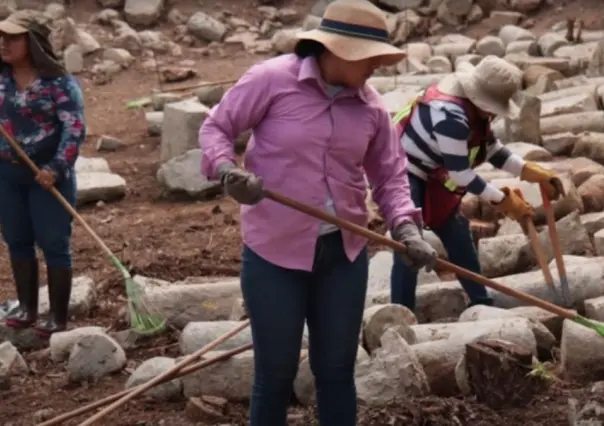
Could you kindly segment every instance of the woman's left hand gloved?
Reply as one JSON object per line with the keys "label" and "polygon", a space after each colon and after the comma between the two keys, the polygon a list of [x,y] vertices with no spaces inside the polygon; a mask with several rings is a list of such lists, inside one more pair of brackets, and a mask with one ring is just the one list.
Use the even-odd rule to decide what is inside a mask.
{"label": "woman's left hand gloved", "polygon": [[561,181],[553,171],[545,169],[534,162],[525,162],[525,165],[522,170],[520,178],[525,181],[542,185],[545,190],[547,195],[550,200],[555,200],[564,195],[564,188]]}
{"label": "woman's left hand gloved", "polygon": [[425,266],[428,271],[433,270],[437,260],[437,252],[428,242],[424,240],[416,224],[408,222],[404,222],[391,232],[392,238],[406,246],[407,251],[399,253],[404,263],[411,268],[418,270]]}

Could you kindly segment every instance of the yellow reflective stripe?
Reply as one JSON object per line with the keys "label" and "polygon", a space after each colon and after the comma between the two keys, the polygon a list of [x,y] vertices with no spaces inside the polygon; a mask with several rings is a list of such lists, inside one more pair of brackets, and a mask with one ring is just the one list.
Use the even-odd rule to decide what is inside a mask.
{"label": "yellow reflective stripe", "polygon": [[454,191],[457,189],[457,185],[450,179],[443,184],[449,190],[453,192]]}
{"label": "yellow reflective stripe", "polygon": [[417,103],[418,99],[425,93],[422,89],[417,95],[413,101],[408,104],[400,111],[396,114],[392,121],[394,125],[396,125],[406,117],[411,112],[413,108]]}
{"label": "yellow reflective stripe", "polygon": [[392,121],[394,125],[396,125],[408,114],[410,109],[410,105],[409,105],[402,110],[398,112],[395,116]]}
{"label": "yellow reflective stripe", "polygon": [[[421,90],[413,101],[408,104],[400,111],[396,114],[392,121],[395,126],[401,121],[409,114],[410,114],[420,97],[424,94],[424,90]],[[475,147],[470,150],[469,157],[470,164],[472,165],[477,157],[481,147]],[[453,180],[449,179],[443,183],[445,187],[453,193],[457,188],[457,186]]]}
{"label": "yellow reflective stripe", "polygon": [[[470,150],[469,159],[470,160],[470,164],[473,164],[480,150],[480,147],[475,147]],[[452,179],[448,179],[444,184],[445,187],[449,190],[453,192],[457,189],[457,185],[455,183]]]}

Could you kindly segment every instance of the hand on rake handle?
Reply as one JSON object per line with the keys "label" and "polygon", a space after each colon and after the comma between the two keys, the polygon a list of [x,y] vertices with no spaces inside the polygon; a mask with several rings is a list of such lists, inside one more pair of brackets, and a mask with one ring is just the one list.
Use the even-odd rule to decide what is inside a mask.
{"label": "hand on rake handle", "polygon": [[39,184],[46,189],[49,189],[53,187],[56,181],[56,176],[55,172],[49,169],[41,169],[37,174],[35,178],[38,184]]}
{"label": "hand on rake handle", "polygon": [[241,204],[253,205],[261,201],[264,197],[263,183],[261,179],[255,175],[240,168],[231,163],[224,163],[217,168],[220,176],[220,180],[225,189],[226,193]]}
{"label": "hand on rake handle", "polygon": [[528,217],[532,217],[534,213],[534,209],[529,203],[525,201],[523,195],[519,189],[510,190],[510,188],[505,187],[501,189],[505,196],[501,202],[497,204],[492,204],[495,210],[521,223]]}
{"label": "hand on rake handle", "polygon": [[392,231],[392,236],[393,240],[400,242],[406,247],[406,251],[398,253],[406,265],[414,269],[418,270],[425,266],[428,272],[434,269],[437,259],[437,252],[428,242],[423,239],[417,226],[413,223],[405,222]]}
{"label": "hand on rake handle", "polygon": [[564,195],[564,188],[562,182],[553,171],[544,168],[533,162],[528,161],[525,165],[520,176],[522,180],[533,183],[537,183],[541,185],[547,196],[550,200],[556,200]]}

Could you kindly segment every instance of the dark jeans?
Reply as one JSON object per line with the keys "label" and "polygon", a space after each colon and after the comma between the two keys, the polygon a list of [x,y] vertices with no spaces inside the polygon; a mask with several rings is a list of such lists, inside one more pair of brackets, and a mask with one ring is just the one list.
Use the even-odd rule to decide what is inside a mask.
{"label": "dark jeans", "polygon": [[288,406],[298,368],[304,324],[306,319],[309,331],[309,362],[316,382],[318,413],[321,426],[354,426],[356,422],[356,391],[354,381],[354,372],[368,279],[368,256],[365,249],[353,263],[346,258],[340,231],[319,238],[312,272],[282,268],[263,259],[246,246],[243,251],[241,281],[244,300],[250,317],[255,353],[255,373],[250,412],[250,426],[285,426]]}
{"label": "dark jeans", "polygon": [[[72,217],[50,192],[42,187],[35,181],[33,173],[25,166],[6,162],[0,162],[0,227],[11,257],[15,259],[30,259],[35,258],[35,243],[39,246],[43,253],[48,266],[58,268],[71,268],[71,261],[70,240],[72,228]],[[57,188],[70,204],[75,205],[76,193],[75,172],[71,171],[68,178],[59,183]]]}
{"label": "dark jeans", "polygon": [[[448,254],[450,262],[476,273],[481,273],[478,255],[473,240],[468,220],[457,210],[441,228],[432,230],[441,240]],[[406,266],[398,255],[394,252],[394,262],[391,275],[391,299],[392,303],[402,304],[411,310],[415,310],[417,279],[417,272]],[[492,305],[493,301],[488,295],[485,287],[470,280],[458,277],[460,282],[470,299],[470,305],[483,304]],[[425,182],[409,173],[409,179],[412,198],[417,207],[422,207],[424,203],[425,187]]]}

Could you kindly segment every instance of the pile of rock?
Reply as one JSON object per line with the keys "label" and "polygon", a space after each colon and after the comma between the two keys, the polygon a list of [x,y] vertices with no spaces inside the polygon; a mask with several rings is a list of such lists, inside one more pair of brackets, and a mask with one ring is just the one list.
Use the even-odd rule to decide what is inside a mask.
{"label": "pile of rock", "polygon": [[[85,157],[79,157],[75,166],[77,185],[77,204],[80,205],[98,202],[108,202],[120,199],[124,197],[126,192],[126,181],[119,175],[112,172],[107,161],[101,157],[95,157],[91,158]],[[107,138],[100,138],[101,142]]]}
{"label": "pile of rock", "polygon": [[[558,219],[574,209],[584,214],[604,211],[604,205],[600,191],[604,191],[604,150],[604,116],[602,96],[604,92],[604,40],[604,32],[587,32],[582,35],[584,43],[570,45],[561,30],[548,32],[538,37],[517,25],[507,24],[500,27],[499,36],[489,36],[476,40],[460,34],[449,34],[441,37],[432,45],[426,42],[409,43],[404,46],[409,56],[396,67],[407,72],[391,76],[372,77],[369,82],[382,96],[385,106],[393,115],[410,102],[422,88],[444,77],[465,61],[475,64],[486,55],[501,56],[517,66],[523,75],[523,91],[520,97],[521,115],[516,121],[498,119],[494,124],[494,132],[512,150],[528,160],[547,161],[549,166],[566,176],[567,194],[563,201],[555,205]],[[198,166],[201,153],[198,149],[198,129],[212,106],[219,102],[227,85],[203,86],[192,97],[185,99],[178,93],[153,94],[153,111],[146,113],[150,134],[161,135],[161,158],[164,163],[157,176],[167,192],[185,192],[195,197],[205,198],[216,193],[216,183],[199,180]],[[464,201],[464,211],[470,218],[493,222],[495,218],[492,208],[469,195]],[[499,185],[510,184],[508,174],[485,165],[478,169],[481,175]],[[511,182],[521,186],[529,200],[539,207],[536,186]],[[539,209],[537,218],[542,219],[544,213]]]}
{"label": "pile of rock", "polygon": [[[321,0],[314,7],[300,28],[301,14],[293,8],[268,6],[258,6],[256,17],[250,21],[227,12],[211,15],[202,11],[186,14],[164,0],[98,0],[99,7],[104,8],[87,23],[76,23],[69,15],[69,9],[61,1],[51,2],[27,3],[28,8],[38,6],[41,17],[47,21],[53,29],[53,46],[58,54],[63,57],[68,70],[76,74],[87,70],[91,71],[95,82],[101,84],[108,82],[115,74],[131,66],[137,56],[143,58],[143,68],[156,71],[158,65],[157,54],[180,58],[183,54],[183,47],[194,47],[200,44],[211,48],[223,45],[237,45],[252,53],[265,54],[290,51],[297,31],[316,27],[328,1]],[[512,5],[505,5],[505,12],[497,11],[491,12],[485,2],[474,2],[470,0],[454,0],[436,1],[420,7],[421,2],[405,0],[401,1],[383,0],[376,3],[388,12],[388,18],[391,40],[399,46],[414,37],[431,35],[440,31],[444,25],[460,26],[479,21],[488,13],[489,25],[496,27],[505,24],[527,24],[524,14],[540,7],[541,0],[514,1]],[[1,18],[18,9],[22,2],[5,2],[0,11]],[[433,67],[440,67],[441,63],[436,59],[431,62]],[[168,23],[168,31],[156,27]],[[200,55],[207,54],[207,47],[199,50]],[[452,49],[457,53],[464,47]]]}
{"label": "pile of rock", "polygon": [[[389,304],[387,290],[392,254],[384,252],[372,257],[369,288],[359,344],[356,378],[359,399],[369,406],[380,406],[398,398],[431,394],[455,395],[472,393],[477,390],[466,355],[466,345],[478,341],[496,339],[527,353],[536,369],[558,344],[561,352],[561,373],[565,379],[582,380],[586,371],[596,374],[604,363],[604,340],[591,330],[537,308],[527,306],[498,292],[491,291],[496,307],[477,306],[466,309],[465,295],[458,281],[441,282],[436,274],[423,272],[420,277],[417,316],[402,306]],[[136,280],[146,289],[148,299],[167,319],[170,325],[181,330],[179,345],[182,357],[192,353],[239,325],[246,318],[238,279],[193,278],[173,283],[137,276]],[[187,411],[199,421],[219,421],[226,401],[246,401],[250,398],[254,352],[248,350],[218,364],[164,384],[149,392],[147,396],[166,401],[189,399]],[[54,362],[64,363],[69,379],[73,381],[95,380],[121,370],[127,365],[126,351],[133,342],[121,334],[111,334],[99,327],[84,327],[53,335],[50,342],[50,356]],[[604,274],[604,257],[565,256],[572,300],[575,307],[592,318],[604,320],[604,291],[600,285]],[[25,374],[27,366],[17,350],[33,344],[25,336],[0,327],[4,343],[0,345],[0,375]],[[162,356],[148,359],[134,368],[124,386],[129,388],[147,381],[170,368],[181,359]],[[307,406],[314,403],[314,380],[307,361],[307,329],[302,338],[301,362],[294,390],[299,402]],[[541,271],[535,271],[507,276],[499,281],[508,286],[545,299],[549,297]],[[251,342],[251,330],[246,329],[205,356],[209,358]],[[94,299],[76,290],[72,305],[85,312]],[[85,278],[79,278],[81,288],[91,289],[91,283]]]}
{"label": "pile of rock", "polygon": [[[373,0],[372,2],[383,9],[388,15],[391,40],[397,45],[404,43],[411,38],[432,35],[447,27],[461,28],[484,20],[487,27],[497,27],[505,23],[519,24],[523,21],[526,26],[532,25],[531,21],[526,19],[526,14],[533,13],[548,2],[541,0],[486,1],[460,0],[434,0],[425,2],[421,0]],[[307,18],[305,26],[310,27],[315,26],[325,9],[334,0],[318,0],[311,10],[312,15]]]}
{"label": "pile of rock", "polygon": [[[162,0],[136,0],[118,1],[98,0],[99,6],[105,7],[86,23],[78,23],[69,15],[69,8],[60,2],[43,2],[25,5],[38,13],[39,17],[53,29],[51,37],[54,50],[63,60],[68,71],[75,74],[88,70],[97,84],[105,84],[123,69],[129,68],[137,57],[143,58],[142,68],[153,70],[157,68],[156,54],[172,57],[183,56],[183,46],[208,45],[237,44],[254,53],[269,53],[272,48],[271,36],[277,30],[300,20],[301,16],[296,10],[289,8],[278,9],[270,6],[259,6],[257,22],[248,22],[225,12],[215,17],[200,11],[188,16],[176,8],[167,9],[167,3]],[[4,18],[12,12],[20,9],[17,2],[6,2],[0,10],[0,18]],[[170,28],[168,32],[153,28],[161,22],[167,21]],[[200,56],[206,52],[199,50]]]}

